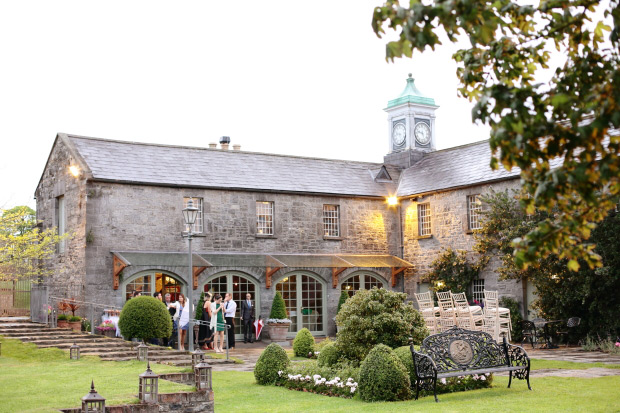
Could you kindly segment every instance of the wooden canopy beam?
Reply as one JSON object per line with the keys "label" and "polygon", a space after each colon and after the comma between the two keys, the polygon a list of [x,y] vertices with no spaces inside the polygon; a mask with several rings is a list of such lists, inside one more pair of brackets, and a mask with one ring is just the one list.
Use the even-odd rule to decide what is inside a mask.
{"label": "wooden canopy beam", "polygon": [[281,267],[266,267],[266,288],[269,289],[271,288],[272,281],[272,277],[277,271],[281,269]]}
{"label": "wooden canopy beam", "polygon": [[193,274],[192,287],[194,290],[198,288],[198,276],[208,267],[198,267],[194,266],[193,269]]}
{"label": "wooden canopy beam", "polygon": [[392,287],[395,287],[397,283],[397,275],[405,271],[406,269],[406,267],[393,267],[391,273],[391,283]]}
{"label": "wooden canopy beam", "polygon": [[120,281],[120,275],[123,270],[128,265],[115,255],[113,257],[113,287],[114,291],[119,289]]}
{"label": "wooden canopy beam", "polygon": [[332,270],[332,286],[334,289],[337,288],[338,284],[338,275],[343,272],[346,268],[347,267],[343,267],[337,268],[339,267],[333,267]]}

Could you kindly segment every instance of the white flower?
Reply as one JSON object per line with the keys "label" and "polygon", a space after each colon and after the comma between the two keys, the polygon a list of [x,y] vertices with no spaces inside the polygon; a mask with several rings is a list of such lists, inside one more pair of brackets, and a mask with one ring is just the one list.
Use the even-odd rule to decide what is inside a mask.
{"label": "white flower", "polygon": [[340,378],[339,377],[335,377],[333,380],[336,382],[340,381]]}
{"label": "white flower", "polygon": [[480,376],[480,380],[485,381],[486,379],[486,377],[484,376]]}
{"label": "white flower", "polygon": [[279,370],[281,371],[278,371],[278,376],[280,376],[281,378],[281,376],[283,372],[284,371]]}
{"label": "white flower", "polygon": [[347,380],[347,382],[352,382],[353,380],[353,378],[349,377]]}
{"label": "white flower", "polygon": [[356,391],[356,387],[351,387],[351,393],[354,393]]}
{"label": "white flower", "polygon": [[310,380],[311,378],[308,374],[305,378],[306,380]]}
{"label": "white flower", "polygon": [[321,376],[317,374],[312,377],[316,380],[320,378],[321,378]]}
{"label": "white flower", "polygon": [[445,378],[443,378],[440,380],[441,384],[446,385],[446,383],[447,383]]}

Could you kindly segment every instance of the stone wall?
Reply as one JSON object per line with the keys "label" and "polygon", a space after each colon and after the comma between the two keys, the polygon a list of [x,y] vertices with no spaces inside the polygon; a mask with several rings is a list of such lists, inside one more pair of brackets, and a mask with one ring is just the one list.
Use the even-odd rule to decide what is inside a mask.
{"label": "stone wall", "polygon": [[78,161],[72,157],[71,153],[62,140],[58,139],[51,153],[47,164],[35,193],[37,217],[43,228],[57,227],[57,200],[58,196],[64,196],[65,202],[66,232],[72,234],[71,238],[67,240],[64,253],[59,253],[45,262],[53,271],[53,275],[44,280],[50,287],[49,296],[73,297],[82,301],[84,297],[84,287],[86,234],[86,207],[87,199],[85,178],[83,172],[78,177],[74,177],[69,171],[70,165],[78,165]]}
{"label": "stone wall", "polygon": [[[519,187],[519,181],[517,179],[492,184],[482,185],[432,194],[412,200],[403,201],[404,231],[405,259],[415,264],[415,273],[410,276],[406,277],[405,290],[410,296],[418,291],[420,282],[424,280],[424,276],[429,272],[431,264],[447,248],[471,251],[475,241],[473,234],[468,229],[467,196],[487,193],[492,189],[496,191]],[[509,296],[515,298],[519,301],[523,301],[523,288],[521,282],[512,280],[504,281],[499,281],[495,270],[498,266],[497,260],[492,260],[479,276],[485,280],[485,290],[498,290],[501,296]],[[419,203],[429,203],[431,211],[431,227],[432,237],[418,237],[418,215],[417,208]]]}

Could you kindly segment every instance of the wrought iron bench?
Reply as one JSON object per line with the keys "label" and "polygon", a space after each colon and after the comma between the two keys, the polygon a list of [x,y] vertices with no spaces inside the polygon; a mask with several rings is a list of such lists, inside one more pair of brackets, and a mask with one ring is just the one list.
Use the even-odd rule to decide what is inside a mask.
{"label": "wrought iron bench", "polygon": [[487,332],[465,330],[457,327],[453,327],[445,332],[429,336],[423,340],[419,352],[415,350],[411,338],[410,344],[417,381],[415,381],[416,401],[421,388],[433,391],[437,403],[437,379],[459,376],[500,372],[509,372],[509,379],[508,388],[510,388],[513,375],[520,380],[525,379],[530,390],[529,376],[530,370],[530,360],[525,350],[521,347],[508,344],[505,337],[502,344],[498,344]]}

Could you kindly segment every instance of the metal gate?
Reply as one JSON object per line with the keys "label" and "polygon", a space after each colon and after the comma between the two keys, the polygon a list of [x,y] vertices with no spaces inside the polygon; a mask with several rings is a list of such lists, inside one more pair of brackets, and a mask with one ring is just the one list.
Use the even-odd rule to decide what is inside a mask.
{"label": "metal gate", "polygon": [[30,280],[15,280],[11,281],[0,281],[0,316],[29,316],[30,312],[30,295],[31,285]]}

